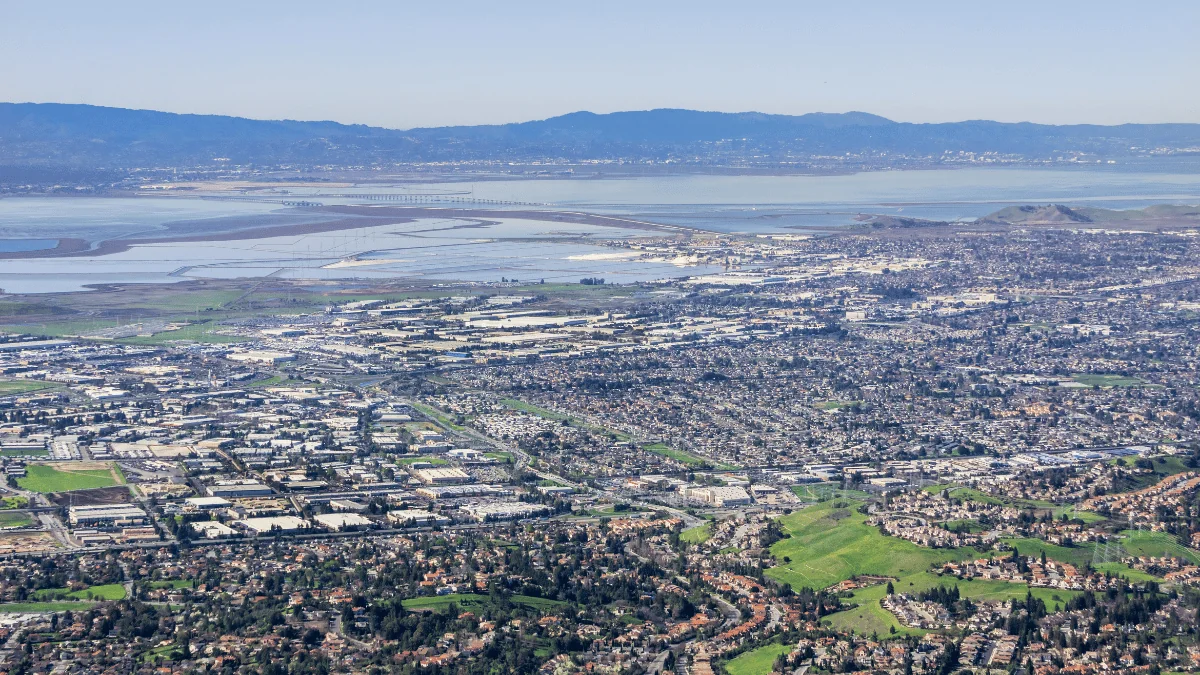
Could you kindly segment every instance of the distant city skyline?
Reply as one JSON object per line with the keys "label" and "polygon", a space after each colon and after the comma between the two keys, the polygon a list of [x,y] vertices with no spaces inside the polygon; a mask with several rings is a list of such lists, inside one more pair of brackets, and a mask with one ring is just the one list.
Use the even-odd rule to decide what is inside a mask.
{"label": "distant city skyline", "polygon": [[1200,5],[1184,2],[1118,3],[1112,2],[1006,3],[1001,7],[964,6],[959,3],[819,3],[605,3],[604,7],[526,2],[518,7],[469,2],[446,6],[357,2],[349,8],[321,3],[206,3],[202,12],[186,6],[122,2],[119,8],[72,2],[57,4],[7,2],[0,31],[0,101],[77,103],[269,119],[329,120],[395,128],[519,122],[584,110],[598,113],[659,108],[794,114],[859,110],[906,122],[937,122],[979,119],[1049,123],[1200,122],[1200,46],[1192,37],[1200,21]]}

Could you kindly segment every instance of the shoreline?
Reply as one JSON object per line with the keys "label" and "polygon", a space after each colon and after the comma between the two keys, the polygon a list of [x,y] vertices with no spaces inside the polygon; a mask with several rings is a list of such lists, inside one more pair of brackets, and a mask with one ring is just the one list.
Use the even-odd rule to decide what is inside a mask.
{"label": "shoreline", "polygon": [[313,212],[338,215],[342,218],[310,223],[251,227],[244,229],[179,236],[163,236],[123,239],[108,239],[95,243],[79,238],[62,238],[54,248],[29,251],[0,252],[0,260],[56,258],[91,258],[123,252],[135,246],[152,244],[244,240],[339,231],[349,229],[410,223],[423,218],[455,218],[469,220],[504,219],[522,219],[564,224],[584,224],[628,230],[638,230],[688,234],[710,234],[707,230],[656,223],[628,218],[569,211],[545,211],[531,210],[513,211],[489,209],[378,206],[328,206],[314,207]]}

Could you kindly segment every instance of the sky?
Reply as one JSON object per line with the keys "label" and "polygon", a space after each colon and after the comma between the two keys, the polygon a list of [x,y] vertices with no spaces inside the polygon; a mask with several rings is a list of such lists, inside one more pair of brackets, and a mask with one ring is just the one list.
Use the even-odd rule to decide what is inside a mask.
{"label": "sky", "polygon": [[81,2],[2,0],[0,15],[0,101],[64,102],[272,119],[331,120],[397,128],[527,121],[584,109],[599,113],[664,107],[791,114],[859,110],[914,123],[984,119],[1049,123],[1200,122],[1200,3],[1193,0],[1124,2],[1055,0],[987,2],[838,2],[671,1],[605,2],[329,1]]}

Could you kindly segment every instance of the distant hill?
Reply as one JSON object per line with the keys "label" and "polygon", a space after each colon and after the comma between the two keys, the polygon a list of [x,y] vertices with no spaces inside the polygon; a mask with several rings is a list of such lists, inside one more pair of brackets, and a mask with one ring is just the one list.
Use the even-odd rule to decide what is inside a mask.
{"label": "distant hill", "polygon": [[1014,124],[984,121],[931,124],[898,123],[869,113],[814,113],[796,116],[665,109],[605,114],[578,112],[543,120],[510,124],[397,130],[329,122],[250,119],[64,104],[0,103],[0,163],[19,166],[46,165],[102,169],[156,166],[212,165],[221,163],[271,165],[286,163],[352,165],[422,161],[567,159],[675,159],[727,165],[745,160],[790,162],[864,152],[886,166],[896,156],[940,157],[946,152],[996,153],[1043,159],[1062,153],[1084,152],[1099,157],[1124,157],[1135,147],[1200,148],[1200,124],[1121,125],[1117,126]]}
{"label": "distant hill", "polygon": [[1088,223],[1092,222],[1092,218],[1063,205],[1051,204],[1046,206],[1026,205],[1008,207],[985,217],[980,221],[1009,224],[1055,224]]}
{"label": "distant hill", "polygon": [[1044,205],[1025,205],[1008,207],[979,219],[980,224],[1024,225],[1116,224],[1123,223],[1162,224],[1186,224],[1190,222],[1200,223],[1200,206],[1180,205],[1154,205],[1141,209],[1115,210],[1090,207],[1070,207],[1054,204]]}

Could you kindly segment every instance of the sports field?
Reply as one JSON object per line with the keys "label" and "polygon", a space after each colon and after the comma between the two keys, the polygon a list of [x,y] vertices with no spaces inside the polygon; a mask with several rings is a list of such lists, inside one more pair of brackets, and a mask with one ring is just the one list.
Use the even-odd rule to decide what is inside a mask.
{"label": "sports field", "polygon": [[114,486],[125,484],[125,479],[116,463],[72,462],[64,462],[53,464],[31,464],[26,467],[27,475],[17,480],[18,486],[23,489],[43,493],[62,492]]}

